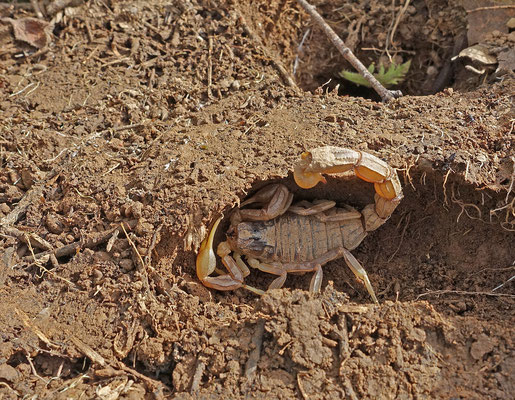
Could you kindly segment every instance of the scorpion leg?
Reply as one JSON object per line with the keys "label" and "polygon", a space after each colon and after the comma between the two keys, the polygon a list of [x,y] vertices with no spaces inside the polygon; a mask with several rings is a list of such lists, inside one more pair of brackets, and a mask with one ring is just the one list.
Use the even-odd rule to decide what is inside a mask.
{"label": "scorpion leg", "polygon": [[365,287],[375,303],[379,304],[372,286],[369,280],[367,273],[357,259],[353,256],[351,252],[346,249],[342,248],[344,258],[348,266],[359,280],[364,283]]}
{"label": "scorpion leg", "polygon": [[[281,288],[284,284],[287,276],[288,269],[283,266],[264,263],[252,258],[248,258],[248,262],[251,267],[261,270],[261,271],[279,276],[269,285],[268,290]],[[319,293],[321,287],[323,275],[321,264],[316,264],[314,267],[310,266],[304,266],[294,267],[292,272],[303,272],[315,271],[310,283],[310,292],[315,293]]]}
{"label": "scorpion leg", "polygon": [[309,215],[316,215],[335,207],[336,202],[328,200],[318,200],[311,203],[309,201],[303,200],[289,207],[287,210],[298,215],[308,216]]}
{"label": "scorpion leg", "polygon": [[[352,207],[344,205],[336,210],[332,210],[336,204],[334,201],[326,200],[317,200],[312,203],[304,200],[290,207],[288,211],[299,215],[306,216],[313,215],[323,222],[338,222],[353,219],[359,219],[363,216],[361,213]],[[330,210],[329,214],[324,212]]]}
{"label": "scorpion leg", "polygon": [[254,268],[258,269],[264,272],[280,276],[274,280],[269,286],[268,289],[277,289],[281,288],[284,284],[287,276],[287,270],[282,267],[283,266],[265,263],[253,258],[249,257],[247,260],[250,266]]}
{"label": "scorpion leg", "polygon": [[[293,200],[293,195],[283,184],[273,184],[265,187],[258,191],[255,195],[243,202],[238,210],[236,210],[232,224],[235,225],[235,222],[246,221],[265,221],[270,220],[284,213],[290,206]],[[254,202],[264,206],[258,209],[240,209],[243,207]]]}

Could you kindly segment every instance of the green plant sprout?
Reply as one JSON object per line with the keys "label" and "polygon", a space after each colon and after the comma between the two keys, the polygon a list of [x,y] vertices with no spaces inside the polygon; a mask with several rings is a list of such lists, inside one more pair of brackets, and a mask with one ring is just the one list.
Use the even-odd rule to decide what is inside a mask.
{"label": "green plant sprout", "polygon": [[[375,72],[375,63],[373,63],[368,67],[368,71],[385,87],[387,88],[397,84],[403,81],[407,72],[408,72],[411,64],[411,60],[409,60],[402,64],[391,63],[386,71],[384,65],[381,64],[377,72]],[[371,87],[370,83],[361,75],[358,73],[344,70],[338,74],[343,78],[357,85],[368,87]]]}

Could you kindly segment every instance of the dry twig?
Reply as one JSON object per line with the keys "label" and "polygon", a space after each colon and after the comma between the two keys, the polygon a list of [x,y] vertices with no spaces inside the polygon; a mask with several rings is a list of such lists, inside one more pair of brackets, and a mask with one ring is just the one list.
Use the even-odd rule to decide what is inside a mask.
{"label": "dry twig", "polygon": [[340,361],[339,372],[339,376],[345,376],[343,368],[346,362],[350,358],[351,352],[349,345],[349,339],[347,327],[346,317],[345,313],[341,313],[338,318],[338,324],[337,324],[339,332],[340,338],[339,355]]}
{"label": "dry twig", "polygon": [[[74,242],[56,249],[39,253],[34,255],[34,258],[37,260],[45,256],[53,254],[58,258],[66,256],[70,256],[85,248],[92,248],[97,246],[107,241],[112,235],[115,231],[119,229],[119,225],[115,227],[105,231],[91,234],[87,239]],[[130,222],[125,222],[131,229],[136,225],[137,221],[128,221]],[[23,257],[22,261],[31,261],[33,257],[31,256]]]}
{"label": "dry twig", "polygon": [[308,400],[310,398],[306,393],[303,386],[301,379],[301,377],[310,375],[308,371],[301,371],[297,373],[297,381],[299,389],[300,392],[304,400]]}
{"label": "dry twig", "polygon": [[346,60],[369,82],[371,86],[380,96],[383,102],[387,102],[395,98],[401,97],[402,93],[399,91],[391,91],[385,88],[368,70],[337,35],[334,31],[324,20],[314,7],[305,0],[296,0],[312,18],[315,23],[320,27]]}

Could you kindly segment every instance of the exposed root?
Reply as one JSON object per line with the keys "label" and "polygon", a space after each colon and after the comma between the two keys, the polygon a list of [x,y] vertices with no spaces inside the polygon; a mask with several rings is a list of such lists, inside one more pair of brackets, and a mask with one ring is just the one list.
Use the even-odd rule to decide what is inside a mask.
{"label": "exposed root", "polygon": [[297,374],[297,382],[299,389],[300,392],[304,400],[307,400],[311,398],[306,394],[302,384],[301,377],[309,375],[309,372],[307,371],[299,371]]}
{"label": "exposed root", "polygon": [[392,23],[391,28],[387,34],[387,41],[385,47],[385,51],[390,61],[391,62],[392,62],[392,58],[389,52],[388,48],[390,44],[393,44],[393,40],[397,29],[399,24],[405,13],[410,3],[410,0],[406,0],[404,4],[397,15],[397,16],[394,23]]}
{"label": "exposed root", "polygon": [[404,168],[405,174],[405,178],[412,188],[412,190],[416,192],[416,189],[413,183],[412,176],[411,178],[410,172],[411,168],[415,166],[416,162],[413,162],[411,159],[410,162],[405,162],[405,170]]}
{"label": "exposed root", "polygon": [[409,225],[411,214],[411,212],[408,212],[406,218],[406,222],[402,231],[398,246],[392,255],[388,258],[387,263],[391,263],[390,262],[395,256],[401,247],[403,242],[404,237],[407,230],[408,225]]}
{"label": "exposed root", "polygon": [[[451,201],[456,204],[458,204],[461,208],[461,210],[457,217],[456,222],[457,223],[458,223],[461,216],[464,212],[470,219],[480,220],[484,222],[486,222],[482,220],[482,214],[480,209],[477,205],[470,203],[465,203],[461,200],[460,200],[455,197],[454,186],[455,185],[451,186]],[[467,207],[473,208],[477,211],[478,215],[477,217],[471,215],[467,209]],[[444,187],[445,189],[445,184]]]}
{"label": "exposed root", "polygon": [[47,385],[48,385],[49,381],[46,380],[38,374],[32,361],[32,359],[28,351],[26,349],[25,351],[25,355],[28,362],[31,368],[33,375],[37,377],[37,378],[41,380]]}
{"label": "exposed root", "polygon": [[[513,169],[510,182],[505,199],[504,201],[505,205],[492,210],[490,210],[490,221],[492,221],[492,216],[496,215],[499,211],[506,210],[505,215],[504,221],[501,223],[501,227],[506,230],[511,232],[515,231],[515,196],[509,201],[510,195],[514,187],[515,179],[515,157],[512,157],[513,165]],[[512,127],[513,130],[513,124]]]}
{"label": "exposed root", "polygon": [[448,200],[447,199],[446,184],[449,176],[451,172],[451,170],[448,170],[444,178],[443,185],[444,203],[447,206],[449,206]]}
{"label": "exposed root", "polygon": [[499,285],[492,289],[492,292],[497,290],[504,286],[504,285],[508,283],[514,279],[515,279],[515,275],[512,276],[507,280]]}
{"label": "exposed root", "polygon": [[8,388],[10,390],[16,394],[16,396],[20,397],[21,396],[19,392],[18,392],[12,388],[6,383],[4,382],[0,382],[0,386],[4,386]]}
{"label": "exposed root", "polygon": [[500,224],[502,228],[508,231],[513,232],[515,231],[515,195],[510,203],[503,206],[490,211],[490,221],[492,221],[492,216],[496,215],[496,213],[505,209],[506,209],[505,218]]}

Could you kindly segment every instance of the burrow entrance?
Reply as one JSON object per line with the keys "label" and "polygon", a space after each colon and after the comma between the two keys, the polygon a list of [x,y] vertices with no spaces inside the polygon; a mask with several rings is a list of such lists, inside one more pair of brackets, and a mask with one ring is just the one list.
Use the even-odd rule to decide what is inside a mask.
{"label": "burrow entrance", "polygon": [[[503,294],[514,283],[508,283],[496,290],[492,289],[506,282],[513,273],[515,261],[512,248],[514,233],[508,230],[508,225],[501,226],[500,222],[505,220],[507,209],[492,213],[504,200],[503,195],[490,190],[481,190],[463,181],[461,177],[451,174],[446,175],[436,170],[428,171],[411,169],[409,177],[400,173],[405,197],[388,221],[376,231],[370,233],[352,253],[365,267],[380,301],[393,300],[408,301],[422,299],[428,300],[443,311],[465,315],[472,313],[501,319],[506,317]],[[266,185],[279,182],[285,184],[294,194],[296,200],[330,199],[340,204],[348,204],[360,210],[373,201],[374,190],[372,185],[355,178],[328,177],[327,184],[320,184],[309,190],[298,189],[291,176],[284,179],[256,182],[247,196],[242,196],[242,201]],[[331,280],[336,290],[349,294],[351,301],[369,303],[370,299],[366,290],[354,277],[341,258],[324,266],[323,289]],[[265,290],[275,276],[251,269],[251,275],[245,279],[245,283]],[[312,273],[301,275],[289,274],[284,287],[308,290]],[[228,208],[224,212],[225,218],[218,229],[215,245],[225,238],[231,212]],[[250,298],[256,295],[239,288],[236,295]],[[193,254],[189,252],[178,257],[176,261],[188,259],[192,262]],[[227,292],[212,291],[213,296],[226,296]],[[192,268],[189,272],[195,280],[195,272]],[[224,268],[218,259],[218,267]]]}

